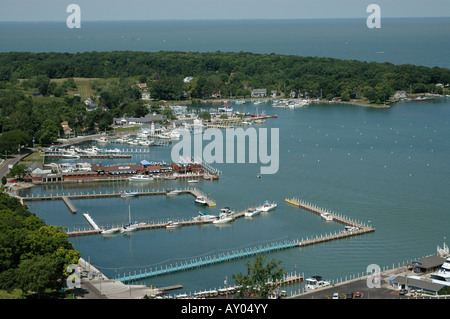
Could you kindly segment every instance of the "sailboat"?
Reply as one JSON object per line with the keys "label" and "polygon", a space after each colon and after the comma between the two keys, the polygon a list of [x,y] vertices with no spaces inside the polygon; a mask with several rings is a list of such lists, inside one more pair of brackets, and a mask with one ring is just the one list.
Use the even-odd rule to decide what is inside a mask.
{"label": "sailboat", "polygon": [[125,233],[130,232],[137,230],[137,225],[131,223],[131,216],[130,205],[129,207],[129,224],[125,226],[121,229],[121,233]]}

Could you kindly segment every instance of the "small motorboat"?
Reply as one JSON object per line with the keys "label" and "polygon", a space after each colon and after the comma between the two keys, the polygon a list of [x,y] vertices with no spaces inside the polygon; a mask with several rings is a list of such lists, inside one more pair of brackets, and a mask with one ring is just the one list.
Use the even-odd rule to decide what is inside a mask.
{"label": "small motorboat", "polygon": [[139,193],[137,192],[128,192],[124,190],[125,191],[122,191],[120,196],[123,198],[134,197],[139,195]]}
{"label": "small motorboat", "polygon": [[207,205],[207,200],[203,197],[202,196],[198,196],[195,200],[195,203],[202,205]]}
{"label": "small motorboat", "polygon": [[120,231],[120,228],[108,228],[110,229],[106,229],[102,230],[101,234],[104,235],[109,235],[117,233]]}
{"label": "small motorboat", "polygon": [[216,224],[221,224],[230,223],[233,219],[232,217],[224,215],[221,214],[218,219],[215,220],[211,223]]}
{"label": "small motorboat", "polygon": [[127,225],[123,227],[120,232],[121,234],[126,233],[132,232],[137,230],[137,226],[133,225]]}
{"label": "small motorboat", "polygon": [[263,212],[267,212],[276,208],[277,206],[278,205],[274,202],[272,202],[272,203],[267,200],[266,200],[263,205],[263,206],[260,207],[260,210]]}
{"label": "small motorboat", "polygon": [[196,221],[213,221],[217,219],[217,216],[213,215],[209,215],[205,212],[199,212],[199,215],[197,217],[193,217],[193,220]]}
{"label": "small motorboat", "polygon": [[262,211],[257,208],[250,208],[246,210],[244,214],[245,217],[252,217],[257,215],[261,213],[261,212]]}
{"label": "small motorboat", "polygon": [[174,229],[179,228],[181,227],[181,223],[177,222],[169,221],[167,225],[164,227],[167,229]]}
{"label": "small motorboat", "polygon": [[175,196],[181,193],[183,191],[177,190],[172,190],[168,192],[167,191],[166,196]]}
{"label": "small motorboat", "polygon": [[134,175],[128,178],[130,182],[131,181],[143,181],[141,182],[152,181],[153,179],[153,177],[149,175],[139,174],[135,175]]}
{"label": "small motorboat", "polygon": [[333,221],[333,217],[330,213],[326,212],[325,212],[321,214],[322,219],[324,219],[326,221]]}

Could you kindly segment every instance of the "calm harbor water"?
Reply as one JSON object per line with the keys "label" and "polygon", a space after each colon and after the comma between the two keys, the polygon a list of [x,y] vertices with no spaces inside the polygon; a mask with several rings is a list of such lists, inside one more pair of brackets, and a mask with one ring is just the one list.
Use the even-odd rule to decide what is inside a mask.
{"label": "calm harbor water", "polygon": [[[279,204],[275,211],[250,219],[242,218],[229,225],[218,227],[214,225],[183,227],[173,231],[163,229],[140,231],[127,236],[119,235],[111,237],[89,236],[69,239],[80,252],[109,277],[142,271],[245,248],[334,232],[343,229],[343,225],[322,221],[320,217],[284,203],[286,197],[298,197],[372,225],[377,229],[374,233],[304,248],[295,248],[269,254],[269,258],[280,260],[287,271],[321,276],[332,280],[363,272],[369,264],[388,266],[434,253],[448,235],[450,201],[448,196],[450,169],[448,165],[450,161],[450,101],[449,98],[417,103],[401,102],[388,109],[378,109],[338,104],[315,105],[299,109],[275,109],[269,104],[260,104],[256,107],[250,103],[235,105],[235,109],[255,113],[277,114],[279,118],[266,120],[265,124],[254,127],[280,128],[279,152],[280,166],[277,174],[255,178],[261,164],[211,164],[224,172],[219,181],[202,181],[194,185],[211,196],[218,204],[215,208],[197,207],[191,194],[168,198],[164,196],[147,196],[125,200],[120,198],[73,200],[80,213],[72,216],[63,203],[56,201],[30,202],[30,210],[45,219],[47,223],[71,227],[88,226],[81,213],[88,212],[99,225],[121,224],[127,221],[129,206],[134,219],[143,222],[195,217],[201,209],[216,215],[221,207],[228,206],[239,210],[266,200],[274,200]],[[232,285],[232,274],[246,272],[245,259],[199,269],[145,280],[145,284],[154,286],[183,285],[182,291],[191,292],[224,286],[225,276]],[[124,182],[72,185],[50,185],[24,190],[23,194],[63,193],[93,190],[97,192],[135,188],[140,189],[192,186],[185,181],[154,181],[140,186]],[[103,160],[102,163],[138,162],[144,159],[151,161],[170,161],[170,147],[152,147],[149,154],[136,154],[129,160]],[[107,144],[108,149],[118,145]]]}

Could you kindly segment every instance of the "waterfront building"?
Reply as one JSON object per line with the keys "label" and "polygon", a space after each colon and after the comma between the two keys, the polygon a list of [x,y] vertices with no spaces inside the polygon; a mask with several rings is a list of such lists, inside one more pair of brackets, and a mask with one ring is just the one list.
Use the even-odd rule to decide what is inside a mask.
{"label": "waterfront building", "polygon": [[255,89],[251,90],[251,97],[266,97],[267,95],[267,89]]}

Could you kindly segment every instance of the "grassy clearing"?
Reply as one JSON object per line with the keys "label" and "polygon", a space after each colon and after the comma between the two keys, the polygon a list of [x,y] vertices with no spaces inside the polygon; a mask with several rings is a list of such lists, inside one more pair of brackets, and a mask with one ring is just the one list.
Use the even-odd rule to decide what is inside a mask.
{"label": "grassy clearing", "polygon": [[44,152],[34,152],[22,159],[21,163],[30,163],[37,162],[41,164],[44,164],[45,156],[44,157]]}
{"label": "grassy clearing", "polygon": [[[95,95],[95,89],[93,89],[93,85],[94,83],[103,84],[109,83],[112,79],[90,78],[73,78],[77,86],[78,90],[69,92],[67,93],[72,94],[79,94],[81,95],[81,99],[84,100],[90,97]],[[62,78],[58,79],[53,79],[51,80],[59,84],[63,82],[68,79],[66,78]]]}

